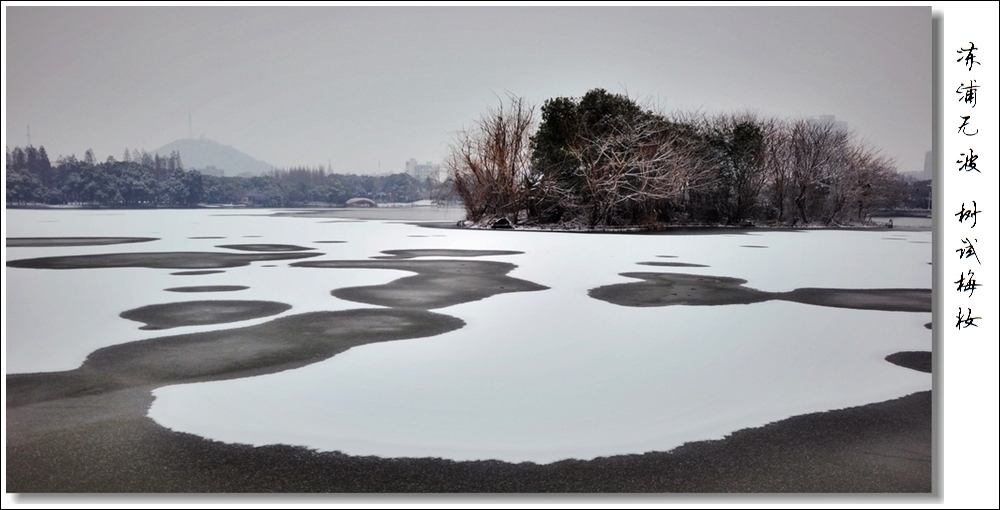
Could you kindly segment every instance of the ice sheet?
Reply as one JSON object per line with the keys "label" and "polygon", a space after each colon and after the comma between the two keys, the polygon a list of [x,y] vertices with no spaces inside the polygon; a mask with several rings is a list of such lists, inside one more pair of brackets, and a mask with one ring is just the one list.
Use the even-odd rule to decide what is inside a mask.
{"label": "ice sheet", "polygon": [[[587,297],[589,288],[634,280],[618,275],[624,272],[677,272],[744,278],[749,287],[775,292],[805,287],[846,288],[931,288],[930,232],[800,231],[702,235],[649,235],[437,230],[384,221],[326,223],[322,218],[272,218],[257,210],[248,215],[200,211],[130,211],[111,216],[65,211],[7,211],[8,236],[153,236],[161,241],[115,246],[60,248],[8,248],[7,258],[135,251],[221,251],[215,244],[280,243],[312,247],[325,254],[310,260],[359,260],[389,249],[440,249],[519,250],[525,254],[485,257],[519,265],[510,275],[550,287],[546,291],[505,294],[437,310],[466,321],[466,328],[438,336],[362,346],[301,369],[252,378],[167,387],[156,390],[150,416],[165,427],[222,441],[255,444],[285,443],[358,455],[412,456],[542,462],[671,449],[688,441],[719,438],[734,431],[796,415],[882,401],[930,388],[931,376],[884,362],[885,355],[904,350],[930,350],[929,313],[883,312],[829,308],[777,301],[749,305],[643,308],[622,307]],[[277,260],[203,276],[169,276],[170,270],[134,269],[34,270],[7,268],[7,373],[73,369],[95,348],[164,335],[138,330],[139,324],[117,317],[125,309],[166,302],[212,298],[211,294],[178,295],[162,289],[184,285],[249,285],[249,290],[215,295],[222,299],[261,299],[292,304],[287,314],[368,307],[334,298],[328,292],[339,287],[381,284],[411,273],[385,270],[293,268]],[[661,268],[635,264],[654,260],[704,264],[710,267]],[[222,328],[206,326],[170,330],[179,333]],[[233,328],[263,322],[269,318],[224,325]],[[201,236],[226,236],[222,239],[188,239]],[[314,243],[342,239],[343,244]]]}

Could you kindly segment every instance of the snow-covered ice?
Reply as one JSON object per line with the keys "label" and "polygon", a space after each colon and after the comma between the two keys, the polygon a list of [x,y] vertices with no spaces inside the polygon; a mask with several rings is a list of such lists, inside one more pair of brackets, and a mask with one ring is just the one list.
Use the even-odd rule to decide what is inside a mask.
{"label": "snow-covered ice", "polygon": [[[97,247],[7,249],[7,258],[134,251],[214,250],[215,244],[284,243],[316,248],[325,254],[309,260],[359,260],[389,249],[519,250],[525,254],[483,257],[519,265],[510,275],[547,286],[550,290],[503,294],[434,311],[464,319],[466,328],[433,337],[365,345],[304,368],[258,377],[159,388],[149,415],[164,427],[223,441],[256,444],[285,443],[357,455],[412,456],[540,462],[667,450],[689,441],[720,438],[731,432],[796,415],[882,401],[931,388],[931,375],[888,364],[883,357],[902,350],[931,350],[930,314],[841,309],[778,301],[746,305],[631,308],[591,299],[586,291],[599,286],[630,281],[622,272],[677,272],[743,278],[749,287],[774,292],[803,288],[931,288],[929,232],[820,231],[698,235],[650,235],[436,230],[391,222],[324,223],[322,219],[232,215],[201,211],[132,211],[100,219],[85,211],[7,211],[8,236],[162,236],[157,242]],[[95,348],[164,335],[137,330],[139,324],[117,317],[122,310],[155,303],[215,298],[210,294],[179,295],[162,289],[183,285],[249,285],[250,290],[223,294],[219,299],[262,299],[292,304],[290,313],[370,307],[333,298],[328,292],[339,287],[381,284],[412,273],[385,270],[296,268],[281,261],[259,263],[207,276],[170,276],[167,270],[137,269],[33,270],[7,268],[7,373],[73,369]],[[661,268],[635,264],[656,260],[703,264],[710,267]],[[179,333],[223,328],[205,326],[170,330]],[[273,318],[224,325],[237,328]],[[228,236],[223,240],[187,239],[214,235]],[[320,240],[344,240],[345,244],[316,244]],[[433,233],[445,237],[411,237]]]}

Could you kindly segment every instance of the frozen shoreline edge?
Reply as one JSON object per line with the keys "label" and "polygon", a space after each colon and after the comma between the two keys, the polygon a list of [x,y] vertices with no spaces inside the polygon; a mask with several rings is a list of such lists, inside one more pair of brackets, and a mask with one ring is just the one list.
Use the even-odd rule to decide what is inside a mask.
{"label": "frozen shoreline edge", "polygon": [[[316,452],[303,447],[280,445],[259,446],[223,443],[165,429],[142,413],[153,402],[150,392],[116,395],[130,400],[127,411],[120,404],[104,416],[81,423],[57,423],[61,408],[87,403],[70,398],[38,408],[8,409],[7,490],[11,492],[920,492],[931,492],[931,391],[926,391],[879,403],[790,417],[764,426],[737,430],[723,439],[687,443],[670,451],[600,457],[586,461],[569,459],[547,464],[494,461],[454,461],[437,458],[387,458]],[[18,431],[41,420],[57,426],[44,434],[22,441]]]}

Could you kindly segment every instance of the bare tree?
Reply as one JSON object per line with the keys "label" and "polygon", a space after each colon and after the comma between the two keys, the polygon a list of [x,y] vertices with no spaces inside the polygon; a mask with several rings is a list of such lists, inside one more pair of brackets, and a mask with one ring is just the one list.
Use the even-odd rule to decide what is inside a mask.
{"label": "bare tree", "polygon": [[868,145],[856,145],[851,147],[843,169],[843,173],[838,180],[832,198],[831,210],[824,223],[850,221],[866,222],[873,208],[893,205],[899,200],[898,177],[892,166],[893,161],[880,155]]}
{"label": "bare tree", "polygon": [[755,112],[719,115],[710,120],[705,129],[717,154],[717,166],[720,188],[720,195],[717,199],[720,212],[728,223],[738,223],[755,216],[762,189],[766,181],[765,166],[765,144],[766,128],[765,123]]}
{"label": "bare tree", "polygon": [[543,119],[537,134],[532,136],[534,108],[510,95],[455,138],[446,162],[454,192],[464,201],[469,221],[504,217],[517,224],[522,213],[528,222],[582,221],[591,226],[653,226],[680,221],[739,223],[751,219],[831,224],[866,220],[873,208],[891,206],[898,197],[899,179],[890,162],[867,144],[854,143],[850,133],[831,122],[808,120],[784,121],[748,113],[707,116],[696,113],[677,113],[667,116],[629,98],[595,89],[580,99],[563,98],[547,101],[542,109]]}
{"label": "bare tree", "polygon": [[656,205],[667,203],[682,204],[691,188],[697,189],[706,186],[708,167],[699,156],[695,141],[671,122],[659,115],[647,114],[620,125],[601,135],[583,135],[570,149],[580,162],[576,173],[582,185],[580,190],[591,226],[627,223],[655,223],[660,212]]}
{"label": "bare tree", "polygon": [[483,115],[472,128],[461,131],[455,137],[444,165],[451,177],[455,191],[464,202],[468,220],[475,221],[490,217],[504,217],[513,222],[517,221],[518,212],[525,206],[525,194],[524,181],[530,173],[530,161],[528,151],[529,140],[534,123],[534,107],[520,98],[508,94],[506,101],[500,99],[500,104]]}
{"label": "bare tree", "polygon": [[821,213],[820,209],[829,191],[830,180],[837,167],[842,164],[848,146],[849,134],[832,123],[800,120],[793,124],[791,136],[792,186],[793,203],[798,214],[798,220],[808,224],[813,216]]}
{"label": "bare tree", "polygon": [[767,124],[765,140],[764,164],[769,190],[769,197],[771,205],[776,211],[776,219],[780,222],[785,222],[785,208],[791,184],[793,163],[791,146],[792,136],[791,125],[775,120],[770,120]]}

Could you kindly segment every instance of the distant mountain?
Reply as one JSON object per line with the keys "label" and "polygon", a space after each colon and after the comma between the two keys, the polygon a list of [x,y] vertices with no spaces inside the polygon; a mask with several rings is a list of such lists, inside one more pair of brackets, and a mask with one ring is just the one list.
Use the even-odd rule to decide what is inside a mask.
{"label": "distant mountain", "polygon": [[195,139],[191,138],[177,140],[152,151],[163,157],[169,156],[172,151],[179,151],[184,169],[195,169],[216,175],[235,176],[246,173],[257,175],[265,174],[272,169],[272,165],[258,160],[247,154],[227,145],[223,145],[215,141],[203,137]]}

